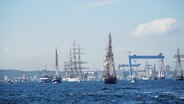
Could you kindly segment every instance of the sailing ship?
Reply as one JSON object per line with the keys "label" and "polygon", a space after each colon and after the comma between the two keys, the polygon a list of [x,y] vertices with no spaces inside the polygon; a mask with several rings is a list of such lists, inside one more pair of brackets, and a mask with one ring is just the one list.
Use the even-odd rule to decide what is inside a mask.
{"label": "sailing ship", "polygon": [[135,69],[134,71],[132,67],[131,69],[131,74],[132,75],[128,76],[128,81],[129,79],[131,83],[136,83],[137,81]]}
{"label": "sailing ship", "polygon": [[163,60],[161,60],[160,71],[159,69],[158,79],[165,79],[164,69],[164,65]]}
{"label": "sailing ship", "polygon": [[181,63],[181,59],[179,58],[184,58],[184,55],[180,55],[180,51],[178,47],[177,50],[177,54],[173,57],[176,58],[176,65],[174,77],[176,80],[183,80],[183,73]]}
{"label": "sailing ship", "polygon": [[151,71],[152,69],[152,65],[150,65],[147,61],[146,63],[145,68],[144,72],[145,70],[144,77],[143,75],[142,80],[150,80],[151,78],[151,73],[152,75]]}
{"label": "sailing ship", "polygon": [[105,71],[104,76],[104,83],[107,84],[116,84],[117,82],[117,78],[115,70],[114,62],[112,50],[112,44],[111,37],[111,33],[109,33],[109,38],[108,45],[106,49],[106,54],[104,62],[104,73]]}
{"label": "sailing ship", "polygon": [[61,77],[59,72],[58,61],[58,56],[57,49],[56,49],[55,53],[56,57],[55,55],[56,59],[55,62],[55,77],[53,81],[55,83],[61,83]]}
{"label": "sailing ship", "polygon": [[10,81],[9,80],[7,75],[6,74],[4,77],[4,82]]}
{"label": "sailing ship", "polygon": [[153,72],[153,78],[151,79],[155,80],[159,79],[157,78],[157,74],[155,65],[154,63]]}
{"label": "sailing ship", "polygon": [[70,60],[67,62],[65,62],[65,78],[64,76],[63,81],[74,82],[79,82],[83,80],[83,76],[82,69],[88,69],[84,67],[82,67],[82,64],[86,64],[86,62],[81,61],[81,53],[82,55],[81,50],[83,48],[80,48],[80,45],[75,43],[75,40],[73,43],[73,47],[74,48],[70,49],[70,58],[69,56]]}
{"label": "sailing ship", "polygon": [[4,77],[3,83],[4,82],[10,84],[14,84],[16,82],[14,80],[10,80],[6,74]]}

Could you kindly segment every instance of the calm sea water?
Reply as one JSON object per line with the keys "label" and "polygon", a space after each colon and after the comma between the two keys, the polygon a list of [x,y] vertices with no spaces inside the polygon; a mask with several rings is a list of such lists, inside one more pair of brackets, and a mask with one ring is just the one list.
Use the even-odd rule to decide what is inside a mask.
{"label": "calm sea water", "polygon": [[169,104],[184,104],[184,81],[166,80],[152,80],[148,81],[137,81],[139,82],[133,84],[126,81],[118,81],[118,84],[110,85],[105,84],[101,81],[95,81],[75,83],[64,82],[60,84],[44,83],[26,83],[4,84],[0,83],[0,104],[27,104],[31,103],[36,104],[66,104],[64,103],[71,104],[112,104],[110,103],[117,104],[134,104],[141,103],[139,104],[145,103],[158,104],[156,103]]}

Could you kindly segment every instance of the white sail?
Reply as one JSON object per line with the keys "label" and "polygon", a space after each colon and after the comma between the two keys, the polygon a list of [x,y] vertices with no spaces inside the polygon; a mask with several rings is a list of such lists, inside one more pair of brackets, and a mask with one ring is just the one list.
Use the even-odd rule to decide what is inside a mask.
{"label": "white sail", "polygon": [[74,48],[70,49],[70,58],[69,56],[70,60],[67,62],[65,62],[65,75],[64,79],[65,81],[74,82],[81,82],[79,81],[83,80],[83,76],[82,69],[88,69],[84,67],[83,68],[82,64],[86,64],[86,62],[81,61],[81,53],[82,55],[80,45],[75,43],[75,40],[73,43],[73,47]]}
{"label": "white sail", "polygon": [[176,80],[183,80],[183,73],[181,63],[181,59],[179,58],[184,58],[184,55],[181,55],[180,52],[179,48],[177,48],[177,55],[174,56],[175,59],[176,57],[176,64],[175,71],[175,75],[174,76]]}

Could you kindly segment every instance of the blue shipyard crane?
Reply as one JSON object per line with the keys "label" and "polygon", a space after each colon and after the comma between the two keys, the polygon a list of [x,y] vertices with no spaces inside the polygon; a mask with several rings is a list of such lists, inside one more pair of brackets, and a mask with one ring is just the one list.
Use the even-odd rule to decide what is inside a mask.
{"label": "blue shipyard crane", "polygon": [[[138,77],[138,67],[142,64],[133,64],[130,66],[135,67],[136,67],[137,71],[136,69],[136,74]],[[125,68],[123,67],[129,67],[129,64],[120,64],[118,65],[118,69],[119,71],[121,67]]]}
{"label": "blue shipyard crane", "polygon": [[[120,64],[118,65],[118,69],[119,71],[121,67],[125,68],[123,67],[129,67],[129,64]],[[136,67],[137,68],[136,73],[137,77],[138,75],[138,67],[142,64],[132,64],[131,67]]]}
{"label": "blue shipyard crane", "polygon": [[[120,67],[129,67],[129,64],[119,64],[118,66],[118,70],[120,70]],[[130,66],[134,67],[138,67],[142,64],[133,64]]]}
{"label": "blue shipyard crane", "polygon": [[132,77],[132,59],[161,59],[161,63],[163,64],[164,55],[163,57],[162,53],[158,54],[160,55],[129,55],[129,73]]}

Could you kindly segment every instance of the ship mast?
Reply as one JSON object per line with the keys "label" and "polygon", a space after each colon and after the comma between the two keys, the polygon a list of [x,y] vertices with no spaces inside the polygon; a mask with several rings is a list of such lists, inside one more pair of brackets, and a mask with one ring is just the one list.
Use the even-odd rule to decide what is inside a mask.
{"label": "ship mast", "polygon": [[109,40],[110,46],[109,44],[111,58],[112,62],[113,70],[113,76],[115,77],[116,76],[115,69],[114,61],[113,56],[112,50],[112,46],[111,33],[109,33]]}
{"label": "ship mast", "polygon": [[82,51],[81,50],[80,45],[75,42],[75,39],[72,44],[73,46],[74,47],[70,49],[70,58],[69,65],[71,72],[70,76],[74,77],[78,77],[82,78],[83,74],[82,76],[83,72],[82,74],[82,69],[89,69],[81,66],[83,65],[81,64],[85,64],[87,62],[82,62],[81,59],[81,54],[84,54],[80,52]]}
{"label": "ship mast", "polygon": [[70,77],[74,77],[73,65],[72,60],[72,53],[70,48],[70,58],[69,67],[71,70]]}
{"label": "ship mast", "polygon": [[182,68],[181,63],[181,59],[179,58],[184,58],[184,55],[181,55],[180,52],[179,48],[177,48],[177,54],[173,57],[176,58],[176,67],[175,72],[176,70],[176,75],[181,76],[182,75],[183,76]]}
{"label": "ship mast", "polygon": [[55,56],[56,54],[55,58],[55,62],[56,72],[55,71],[56,77],[60,77],[59,73],[58,60],[58,56],[57,49],[56,47]]}
{"label": "ship mast", "polygon": [[117,79],[115,71],[114,60],[113,59],[112,44],[111,37],[111,33],[109,33],[109,38],[108,45],[106,49],[106,57],[104,63],[104,71],[105,69],[104,78],[104,83],[107,84],[116,84],[117,83]]}
{"label": "ship mast", "polygon": [[82,64],[81,60],[81,56],[79,55],[83,54],[79,51],[81,50],[80,45],[78,45],[78,59],[79,69],[80,77],[84,76],[82,75],[82,71],[81,62]]}
{"label": "ship mast", "polygon": [[73,48],[74,46],[73,51],[74,64],[75,75],[79,76],[78,75],[78,73],[76,63],[76,44],[74,39]]}
{"label": "ship mast", "polygon": [[111,33],[109,33],[109,37],[108,46],[106,50],[107,50],[105,64],[106,73],[107,75],[105,76],[109,77],[110,76],[114,76],[115,77],[116,76],[114,63],[112,50],[112,46]]}

